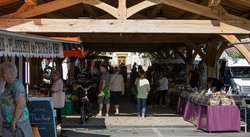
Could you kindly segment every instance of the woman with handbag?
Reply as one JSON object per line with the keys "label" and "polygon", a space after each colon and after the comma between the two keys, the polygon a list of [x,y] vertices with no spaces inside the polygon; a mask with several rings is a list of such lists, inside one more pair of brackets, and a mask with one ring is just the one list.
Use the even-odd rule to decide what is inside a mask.
{"label": "woman with handbag", "polygon": [[114,69],[114,74],[111,75],[110,86],[111,95],[113,102],[115,106],[115,111],[116,109],[115,114],[118,115],[119,113],[119,108],[121,95],[124,95],[124,82],[123,77],[120,73],[119,75],[119,69],[120,68],[116,67]]}
{"label": "woman with handbag", "polygon": [[109,91],[110,83],[110,73],[108,72],[107,65],[105,64],[101,64],[100,69],[100,71],[102,74],[100,78],[99,89],[99,93],[97,102],[99,105],[99,113],[95,116],[98,117],[102,117],[102,114],[103,104],[106,104],[106,117],[110,116],[109,115],[110,103],[110,98],[106,95],[110,95]]}
{"label": "woman with handbag", "polygon": [[15,65],[15,64],[9,62],[7,63],[2,64],[2,68],[1,73],[3,74],[3,78],[6,82],[5,89],[0,98],[0,106],[2,113],[3,122],[2,129],[3,129],[2,133],[3,137],[33,137],[33,135],[29,119],[29,114],[28,109],[26,105],[26,92],[24,87],[21,81],[16,78],[17,76],[17,69]]}
{"label": "woman with handbag", "polygon": [[62,118],[61,114],[61,110],[64,106],[65,102],[65,92],[63,92],[63,82],[61,78],[59,78],[59,72],[57,71],[53,71],[52,76],[53,84],[50,90],[51,90],[54,106],[55,110],[56,110],[57,118],[57,127],[60,128],[61,128]]}

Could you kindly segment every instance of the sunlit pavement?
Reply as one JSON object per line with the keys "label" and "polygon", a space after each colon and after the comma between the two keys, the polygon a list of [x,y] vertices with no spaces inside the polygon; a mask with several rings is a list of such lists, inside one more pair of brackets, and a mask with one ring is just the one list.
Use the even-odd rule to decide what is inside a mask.
{"label": "sunlit pavement", "polygon": [[169,113],[167,110],[166,113],[156,114],[147,115],[147,118],[137,117],[136,113],[122,113],[118,116],[112,115],[108,117],[95,118],[95,117],[90,118],[88,122],[87,122],[80,126],[79,120],[80,116],[69,116],[64,118],[62,129],[59,133],[59,137],[211,137],[249,137],[250,133],[244,133],[243,130],[240,132],[236,131],[228,132],[214,132],[210,133],[198,129],[192,124],[183,120],[183,119],[180,115]]}
{"label": "sunlit pavement", "polygon": [[194,128],[188,127],[190,128],[173,128],[169,127],[163,128],[155,128],[151,127],[153,128],[116,128],[96,129],[79,128],[71,129],[66,129],[62,131],[62,137],[213,137],[249,137],[250,133],[236,132],[216,132],[210,133],[199,130],[193,127]]}
{"label": "sunlit pavement", "polygon": [[[183,120],[182,116],[174,113],[176,112],[166,107],[147,107],[147,113],[146,118],[138,117],[136,111],[136,103],[123,102],[120,109],[120,115],[114,115],[114,111],[111,107],[109,118],[104,116],[100,118],[95,118],[94,116],[85,123],[80,126],[80,116],[78,115],[65,116],[63,119],[62,129],[58,131],[58,136],[61,137],[211,137],[250,137],[250,133],[244,133],[242,129],[239,133],[238,131],[222,132],[214,132],[210,133],[202,130],[196,129],[196,127],[192,124]],[[92,114],[95,115],[97,111],[97,107],[96,109],[92,111]]]}

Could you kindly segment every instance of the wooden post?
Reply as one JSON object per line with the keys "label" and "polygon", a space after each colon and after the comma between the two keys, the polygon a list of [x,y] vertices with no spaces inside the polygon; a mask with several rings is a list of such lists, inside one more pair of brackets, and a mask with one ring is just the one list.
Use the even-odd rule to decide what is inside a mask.
{"label": "wooden post", "polygon": [[207,69],[208,77],[212,77],[216,78],[216,64],[215,66],[216,62],[215,63],[216,59],[216,55],[217,47],[217,43],[213,40],[210,42],[208,42],[207,51],[207,59],[208,57],[207,61],[208,59],[207,64]]}
{"label": "wooden post", "polygon": [[74,79],[74,74],[75,62],[77,58],[75,57],[69,57],[70,61],[70,70],[68,71],[71,71],[67,74],[69,74],[69,79],[72,80]]}
{"label": "wooden post", "polygon": [[192,49],[188,48],[187,49],[186,64],[186,86],[189,86],[190,81],[190,77],[189,73],[192,68]]}

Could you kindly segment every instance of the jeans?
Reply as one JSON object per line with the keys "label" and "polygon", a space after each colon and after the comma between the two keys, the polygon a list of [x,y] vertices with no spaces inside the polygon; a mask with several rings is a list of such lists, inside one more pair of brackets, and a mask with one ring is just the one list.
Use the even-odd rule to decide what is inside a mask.
{"label": "jeans", "polygon": [[[146,110],[146,100],[148,99],[137,98],[137,109],[138,115],[141,114],[139,115],[144,114],[145,114]],[[142,111],[141,109],[142,106]]]}

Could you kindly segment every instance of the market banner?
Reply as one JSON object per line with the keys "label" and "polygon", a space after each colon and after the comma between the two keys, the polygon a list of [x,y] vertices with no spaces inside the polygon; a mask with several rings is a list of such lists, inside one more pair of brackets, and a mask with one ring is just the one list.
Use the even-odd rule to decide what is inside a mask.
{"label": "market banner", "polygon": [[49,41],[32,39],[28,39],[16,37],[11,37],[0,35],[0,56],[9,56],[13,57],[16,56],[33,57],[48,58],[62,58],[64,57],[63,52],[63,48],[62,43],[58,42]]}

